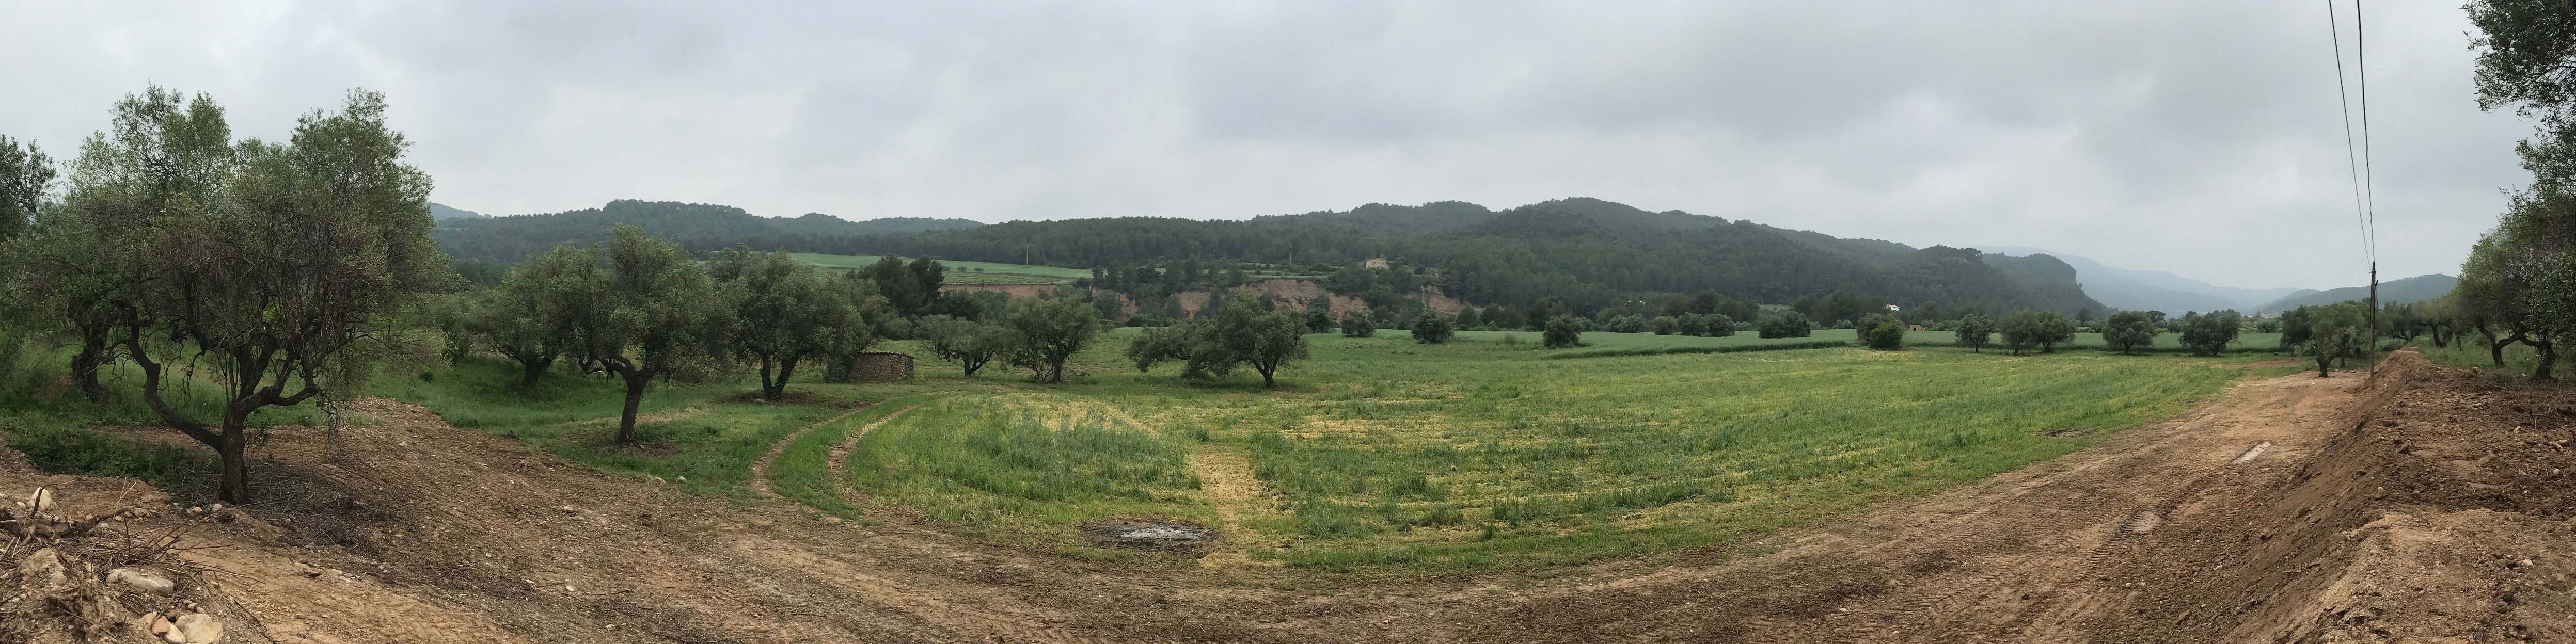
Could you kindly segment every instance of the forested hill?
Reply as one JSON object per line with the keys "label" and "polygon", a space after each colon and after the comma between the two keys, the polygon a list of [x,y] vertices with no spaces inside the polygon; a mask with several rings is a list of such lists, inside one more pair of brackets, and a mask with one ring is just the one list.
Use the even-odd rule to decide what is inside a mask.
{"label": "forested hill", "polygon": [[[2382,304],[2404,304],[2438,299],[2449,293],[2458,283],[2458,278],[2440,273],[2381,282],[2378,295]],[[2339,302],[2364,299],[2370,294],[2367,286],[2355,286],[2320,291],[2304,290],[2253,308],[2253,312],[2268,313],[2284,311],[2302,306],[2331,304]]]}
{"label": "forested hill", "polygon": [[1345,211],[1266,216],[1244,221],[1135,217],[1012,222],[954,230],[846,235],[759,235],[743,239],[756,248],[847,254],[888,254],[1073,267],[1135,266],[1163,259],[1198,259],[1328,269],[1375,257],[1426,270],[1447,293],[1477,304],[1504,304],[1519,308],[1551,299],[1580,311],[1704,290],[1763,303],[1784,304],[1846,290],[1889,303],[2003,311],[2020,308],[2108,310],[2082,293],[2069,267],[2046,256],[2022,258],[2006,267],[1991,265],[1972,249],[1911,247],[1886,241],[1848,239],[1676,211],[1653,212],[1595,199],[1576,197],[1497,211],[1464,202],[1438,202],[1417,206],[1373,204]]}
{"label": "forested hill", "polygon": [[440,217],[431,235],[453,259],[516,264],[531,254],[562,243],[587,244],[605,238],[616,224],[635,224],[654,236],[682,244],[693,252],[711,251],[739,242],[759,240],[756,244],[773,245],[784,239],[829,238],[970,228],[984,225],[970,220],[899,217],[853,221],[813,212],[796,218],[759,217],[734,207],[720,205],[618,200],[601,207],[546,214],[487,217],[440,206],[444,210],[471,216]]}

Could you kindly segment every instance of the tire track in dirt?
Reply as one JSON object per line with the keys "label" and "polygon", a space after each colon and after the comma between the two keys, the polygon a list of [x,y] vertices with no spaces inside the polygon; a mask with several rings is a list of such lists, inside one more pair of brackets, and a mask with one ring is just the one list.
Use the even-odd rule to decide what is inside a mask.
{"label": "tire track in dirt", "polygon": [[853,486],[849,481],[847,461],[850,453],[858,442],[878,428],[918,408],[919,402],[893,411],[878,419],[856,430],[832,447],[826,458],[827,467],[834,485],[845,502],[854,503],[868,495]]}
{"label": "tire track in dirt", "polygon": [[816,430],[876,406],[874,403],[857,407],[827,419],[811,424],[776,441],[752,464],[751,479],[755,490],[765,496],[779,496],[774,492],[770,478],[770,472],[775,462],[793,442]]}

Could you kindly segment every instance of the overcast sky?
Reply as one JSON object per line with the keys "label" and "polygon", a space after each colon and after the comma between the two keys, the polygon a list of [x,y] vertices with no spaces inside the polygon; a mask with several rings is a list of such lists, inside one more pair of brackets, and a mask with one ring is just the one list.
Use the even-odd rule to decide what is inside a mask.
{"label": "overcast sky", "polygon": [[[68,157],[120,96],[154,83],[215,95],[242,136],[280,137],[300,112],[335,105],[351,86],[386,91],[442,204],[497,214],[558,211],[624,198],[724,203],[765,215],[962,217],[985,221],[1131,215],[1222,218],[1458,199],[1500,208],[1573,195],[1918,245],[2025,245],[2242,287],[2357,285],[2363,271],[2324,5],[2310,2],[1474,3],[644,3],[622,2],[8,3],[1,7],[0,130]],[[2451,1],[2365,5],[2383,276],[2451,271],[2523,178],[2510,150],[2529,125],[2474,106],[2465,18]]]}

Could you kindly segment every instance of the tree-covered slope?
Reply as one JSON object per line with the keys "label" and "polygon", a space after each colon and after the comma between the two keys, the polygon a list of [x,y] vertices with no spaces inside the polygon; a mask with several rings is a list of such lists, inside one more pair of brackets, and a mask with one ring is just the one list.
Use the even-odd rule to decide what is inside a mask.
{"label": "tree-covered slope", "polygon": [[976,227],[983,224],[963,219],[892,218],[852,221],[813,212],[796,218],[759,217],[734,207],[720,205],[618,200],[601,207],[546,214],[484,217],[465,211],[453,218],[440,218],[432,236],[453,259],[515,263],[535,252],[563,243],[585,244],[605,238],[616,224],[635,224],[656,237],[677,242],[693,252],[704,252],[736,243],[781,244],[788,239],[934,231]]}
{"label": "tree-covered slope", "polygon": [[[2400,304],[2434,300],[2448,294],[2459,281],[2456,277],[2440,274],[2429,274],[2380,283],[2378,295],[2381,304]],[[2361,300],[2370,295],[2367,285],[2318,291],[2302,291],[2254,308],[2253,312],[2268,313],[2284,311],[2302,306],[2331,304],[2344,301]]]}
{"label": "tree-covered slope", "polygon": [[1782,304],[1844,288],[1902,305],[1938,304],[1991,310],[2106,308],[2084,295],[2063,263],[2014,272],[1986,264],[1973,249],[1911,247],[1884,241],[1847,239],[1677,211],[1652,212],[1598,199],[1574,198],[1497,211],[1456,201],[1415,206],[1373,204],[1346,211],[1267,216],[1245,221],[1121,218],[1013,222],[960,230],[775,240],[781,248],[843,254],[889,254],[1078,267],[1130,265],[1162,258],[1190,258],[1271,264],[1334,266],[1376,257],[1433,270],[1445,292],[1474,303],[1522,307],[1551,298],[1581,311],[1709,289],[1734,298]]}

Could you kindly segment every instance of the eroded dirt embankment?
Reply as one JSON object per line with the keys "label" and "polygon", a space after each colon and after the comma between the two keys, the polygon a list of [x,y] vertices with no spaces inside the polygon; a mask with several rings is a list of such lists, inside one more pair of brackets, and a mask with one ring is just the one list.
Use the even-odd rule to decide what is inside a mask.
{"label": "eroded dirt embankment", "polygon": [[446,424],[417,406],[361,400],[378,424],[349,427],[336,448],[315,430],[281,427],[258,456],[262,503],[215,518],[172,511],[159,493],[129,480],[41,475],[0,457],[0,492],[57,484],[79,514],[137,505],[164,509],[115,529],[181,535],[179,558],[220,572],[179,570],[179,593],[160,599],[109,594],[72,619],[9,596],[23,584],[13,553],[0,564],[0,640],[54,641],[80,630],[102,641],[146,641],[133,626],[83,627],[76,619],[132,620],[148,609],[202,611],[228,623],[227,642],[504,642],[1103,641],[1800,642],[2575,641],[2576,535],[2565,525],[2576,507],[2567,472],[2576,471],[2576,395],[2433,366],[2405,352],[2368,388],[2359,374],[2248,379],[2184,416],[2121,432],[2093,448],[1922,499],[1763,539],[1761,555],[1715,550],[1599,564],[1544,578],[1478,578],[1386,584],[1360,579],[1334,593],[1286,592],[1227,583],[1242,578],[1187,562],[1091,562],[991,546],[891,511],[841,526],[783,500],[692,497],[645,478],[602,474]]}

